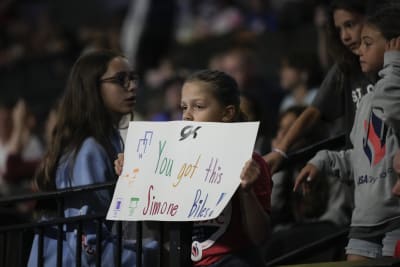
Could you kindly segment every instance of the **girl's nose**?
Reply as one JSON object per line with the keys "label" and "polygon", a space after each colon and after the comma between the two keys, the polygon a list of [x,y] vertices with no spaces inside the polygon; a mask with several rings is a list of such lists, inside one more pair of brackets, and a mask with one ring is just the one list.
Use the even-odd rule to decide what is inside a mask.
{"label": "girl's nose", "polygon": [[189,110],[190,109],[188,109],[184,111],[182,115],[183,120],[188,121],[192,121],[193,119],[193,117]]}
{"label": "girl's nose", "polygon": [[341,38],[343,43],[345,43],[349,41],[351,36],[350,35],[347,30],[342,30],[341,33]]}
{"label": "girl's nose", "polygon": [[138,87],[138,82],[134,80],[130,80],[129,83],[128,87],[125,89],[128,91],[133,91],[137,89]]}

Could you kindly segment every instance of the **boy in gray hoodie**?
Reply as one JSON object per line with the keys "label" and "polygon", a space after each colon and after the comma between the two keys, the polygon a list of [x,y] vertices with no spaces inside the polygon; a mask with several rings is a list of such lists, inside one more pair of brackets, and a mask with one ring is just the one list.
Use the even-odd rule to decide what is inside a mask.
{"label": "boy in gray hoodie", "polygon": [[396,243],[400,238],[400,199],[392,194],[392,188],[396,183],[397,177],[393,170],[392,164],[394,155],[399,146],[398,138],[400,131],[400,22],[400,5],[394,5],[383,7],[367,18],[362,31],[362,40],[359,52],[360,64],[364,73],[379,73],[380,80],[375,84],[373,91],[364,96],[356,113],[352,131],[350,137],[353,148],[343,151],[319,151],[302,170],[296,179],[294,190],[298,189],[299,185],[303,182],[303,190],[309,190],[307,184],[317,178],[320,172],[332,174],[344,180],[353,180],[355,185],[354,194],[355,205],[353,210],[349,240],[346,250],[347,260],[359,260],[384,256],[393,256]]}

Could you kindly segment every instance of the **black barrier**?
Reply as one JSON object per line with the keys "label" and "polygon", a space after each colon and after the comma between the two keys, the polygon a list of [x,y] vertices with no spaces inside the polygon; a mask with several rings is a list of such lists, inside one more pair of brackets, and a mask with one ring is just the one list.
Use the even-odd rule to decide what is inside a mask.
{"label": "black barrier", "polygon": [[[63,215],[64,211],[64,198],[75,194],[108,189],[114,189],[115,182],[99,184],[87,186],[75,187],[61,190],[8,197],[0,200],[0,207],[11,207],[2,209],[3,217],[12,211],[12,216],[7,215],[8,221],[3,221],[0,227],[0,267],[19,266],[26,266],[34,234],[38,234],[38,255],[43,255],[44,251],[44,236],[49,229],[54,230],[55,237],[57,240],[57,247],[54,252],[57,253],[57,266],[62,266],[62,259],[64,228],[66,228],[77,233],[75,266],[82,266],[81,258],[82,248],[82,231],[84,223],[95,222],[97,239],[96,248],[96,266],[100,266],[107,263],[102,263],[101,251],[102,231],[102,225],[106,220],[106,213],[85,215],[65,218]],[[36,221],[33,216],[21,215],[14,211],[14,207],[17,203],[29,201],[42,201],[57,202],[57,215],[42,221]],[[143,257],[139,256],[143,254],[143,231],[142,222],[136,222],[136,266],[139,267],[143,266]],[[123,237],[122,222],[117,221],[116,223],[116,254],[120,255],[116,260],[114,266],[121,266],[122,244]],[[183,263],[179,262],[180,257],[170,257],[170,266],[187,266],[187,262]],[[166,263],[162,261],[163,254],[161,245],[157,261],[159,266],[163,266]],[[180,253],[182,247],[179,240],[172,242],[177,246],[171,246],[171,250],[176,249],[180,250],[176,253]],[[37,266],[44,266],[44,258],[38,256]],[[26,234],[26,237],[17,239],[15,233]],[[160,231],[160,238],[159,245],[162,244],[165,237],[161,236],[164,232]],[[188,229],[185,235],[191,237],[190,233],[191,229]],[[163,223],[159,222],[160,226],[159,229],[163,229]],[[173,240],[174,236],[170,235],[169,240]],[[26,246],[25,250],[20,249],[21,246]],[[10,255],[9,250],[15,251]],[[191,257],[185,256],[186,259]]]}
{"label": "black barrier", "polygon": [[[56,234],[58,241],[56,251],[57,255],[57,266],[62,266],[62,242],[64,226],[72,227],[77,234],[75,266],[81,266],[82,239],[81,241],[83,225],[88,222],[96,222],[97,228],[97,251],[96,266],[101,266],[101,243],[102,235],[101,226],[106,217],[105,213],[64,218],[64,198],[74,194],[115,188],[115,182],[105,183],[71,188],[48,192],[42,192],[9,197],[0,199],[0,212],[3,216],[0,226],[0,267],[12,267],[26,266],[34,233],[38,234],[39,240],[38,255],[43,255],[43,241],[46,229],[53,228],[57,229]],[[157,265],[151,265],[151,267],[162,266],[168,262],[168,266],[181,267],[191,266],[190,251],[192,223],[188,222],[182,222],[164,223],[160,222],[157,229],[159,236],[158,242],[159,246]],[[295,263],[297,260],[316,253],[329,246],[337,246],[338,239],[342,241],[346,238],[348,229],[343,229],[331,235],[281,256],[267,263],[266,266],[274,266],[284,264]],[[32,216],[18,214],[12,207],[21,202],[42,200],[53,201],[57,202],[57,216],[45,221],[35,221]],[[316,151],[324,148],[333,149],[338,148],[344,145],[344,134],[330,139],[322,141],[311,146],[289,154],[289,159],[282,165],[285,168],[297,163],[306,161],[314,155]],[[136,255],[143,255],[143,222],[136,222]],[[122,256],[122,222],[116,222],[117,254]],[[143,266],[142,257],[137,256],[136,267]],[[39,256],[37,266],[43,266],[45,260]],[[164,250],[163,244],[169,241],[169,250]],[[117,257],[116,266],[121,266],[121,257]],[[170,255],[165,255],[165,251]]]}

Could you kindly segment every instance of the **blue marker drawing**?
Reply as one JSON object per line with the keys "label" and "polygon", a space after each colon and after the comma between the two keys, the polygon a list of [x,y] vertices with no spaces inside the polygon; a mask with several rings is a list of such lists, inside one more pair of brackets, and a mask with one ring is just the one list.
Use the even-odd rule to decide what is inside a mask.
{"label": "blue marker drawing", "polygon": [[[215,206],[219,206],[218,205],[222,200],[225,196],[227,194],[225,193],[221,193],[221,194]],[[214,211],[215,210],[211,210],[209,214],[209,217],[211,217]]]}
{"label": "blue marker drawing", "polygon": [[137,145],[137,150],[140,159],[142,158],[144,153],[146,153],[147,147],[149,147],[151,144],[152,137],[153,135],[153,131],[145,131],[144,138],[139,139],[138,146]]}
{"label": "blue marker drawing", "polygon": [[227,193],[221,193],[221,194],[216,204],[216,206],[220,203],[226,194]]}
{"label": "blue marker drawing", "polygon": [[120,211],[122,206],[122,203],[123,199],[121,198],[117,198],[116,201],[114,210],[113,217],[117,217],[117,215]]}

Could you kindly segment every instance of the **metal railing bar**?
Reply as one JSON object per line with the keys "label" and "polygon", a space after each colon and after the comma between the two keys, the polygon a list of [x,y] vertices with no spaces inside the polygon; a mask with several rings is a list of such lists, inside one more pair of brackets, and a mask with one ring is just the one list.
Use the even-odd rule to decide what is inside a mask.
{"label": "metal railing bar", "polygon": [[63,189],[45,192],[39,192],[27,194],[23,194],[16,196],[4,197],[0,198],[0,205],[8,204],[18,202],[30,200],[36,200],[47,199],[57,197],[61,198],[67,195],[75,194],[90,191],[97,191],[103,189],[111,189],[115,187],[116,182],[114,180],[113,182],[101,183],[85,186],[74,187]]}
{"label": "metal railing bar", "polygon": [[102,239],[102,221],[101,219],[97,219],[96,222],[96,260],[96,265],[97,267],[101,267],[101,262],[102,258],[101,257],[102,251],[101,247]]}
{"label": "metal railing bar", "polygon": [[137,245],[136,254],[137,254],[136,261],[136,265],[137,267],[141,267],[142,266],[142,262],[143,248],[142,240],[143,236],[143,227],[142,222],[138,221],[136,224],[136,247]]}
{"label": "metal railing bar", "polygon": [[159,259],[160,267],[164,266],[163,265],[163,253],[164,235],[164,222],[160,222],[159,225],[159,255]]}
{"label": "metal railing bar", "polygon": [[346,134],[339,134],[339,135],[317,142],[311,145],[288,153],[288,159],[283,162],[280,170],[296,162],[300,162],[305,161],[309,159],[314,156],[316,152],[321,151],[319,150],[327,149],[331,150],[338,149],[344,146],[346,142]]}
{"label": "metal railing bar", "polygon": [[38,252],[37,256],[38,264],[37,262],[38,267],[42,267],[44,264],[44,259],[43,255],[44,251],[44,231],[43,227],[39,227],[39,231]]}
{"label": "metal railing bar", "polygon": [[105,218],[106,214],[102,214],[96,213],[98,214],[87,215],[83,215],[65,218],[57,218],[49,220],[38,222],[34,222],[15,225],[10,226],[0,227],[0,233],[3,232],[15,230],[23,230],[27,228],[35,228],[49,226],[53,226],[61,223],[62,224],[68,224],[75,223],[81,221],[89,221],[100,218]]}
{"label": "metal railing bar", "polygon": [[[62,267],[63,249],[63,224],[61,223],[57,225],[57,267]],[[64,199],[62,198],[58,198],[57,201],[57,214],[60,218],[64,217]]]}
{"label": "metal railing bar", "polygon": [[81,267],[82,261],[81,252],[82,254],[82,230],[83,226],[82,221],[79,221],[77,225],[77,230],[76,247],[76,267]]}
{"label": "metal railing bar", "polygon": [[347,237],[349,230],[348,228],[345,228],[318,240],[301,247],[281,256],[274,259],[266,263],[266,267],[274,266],[279,265],[285,264],[289,261],[316,250],[317,249],[321,249],[321,247],[326,246],[330,244],[336,244],[338,240]]}
{"label": "metal railing bar", "polygon": [[121,262],[122,254],[122,223],[121,221],[117,221],[116,227],[117,233],[117,242],[116,246],[117,250],[116,265],[117,267],[121,267],[122,260]]}
{"label": "metal railing bar", "polygon": [[[22,232],[18,232],[19,246],[17,247],[19,247],[18,251],[23,251],[23,245],[21,244],[24,244],[23,239],[23,234]],[[18,261],[17,266],[23,266],[22,263],[22,257],[18,257],[17,260]]]}
{"label": "metal railing bar", "polygon": [[5,266],[6,262],[5,263],[6,259],[7,252],[6,254],[7,246],[7,236],[6,238],[7,233],[0,233],[0,240],[1,242],[0,247],[2,248],[0,252],[0,266]]}

